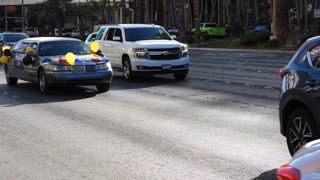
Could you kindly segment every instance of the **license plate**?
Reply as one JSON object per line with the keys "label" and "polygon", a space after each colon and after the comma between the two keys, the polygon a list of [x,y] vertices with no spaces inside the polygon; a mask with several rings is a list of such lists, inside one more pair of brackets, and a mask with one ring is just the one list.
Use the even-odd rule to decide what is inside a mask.
{"label": "license plate", "polygon": [[172,66],[171,68],[171,65],[163,65],[162,68],[162,70],[171,70]]}

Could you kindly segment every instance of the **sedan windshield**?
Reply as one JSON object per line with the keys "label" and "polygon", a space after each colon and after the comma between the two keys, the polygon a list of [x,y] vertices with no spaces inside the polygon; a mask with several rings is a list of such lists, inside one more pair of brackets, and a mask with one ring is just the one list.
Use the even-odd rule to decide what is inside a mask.
{"label": "sedan windshield", "polygon": [[129,41],[133,41],[150,40],[157,40],[162,39],[167,40],[171,40],[171,38],[163,28],[153,27],[151,28],[139,28],[125,29],[126,40]]}
{"label": "sedan windshield", "polygon": [[85,55],[89,53],[90,51],[89,47],[82,42],[80,41],[67,41],[63,40],[65,41],[54,41],[44,42],[40,43],[39,50],[39,56],[49,56],[64,55],[68,53],[68,52],[72,52],[73,54],[80,55]]}
{"label": "sedan windshield", "polygon": [[25,34],[5,34],[4,37],[4,41],[9,42],[17,42],[22,39],[28,38],[29,37]]}

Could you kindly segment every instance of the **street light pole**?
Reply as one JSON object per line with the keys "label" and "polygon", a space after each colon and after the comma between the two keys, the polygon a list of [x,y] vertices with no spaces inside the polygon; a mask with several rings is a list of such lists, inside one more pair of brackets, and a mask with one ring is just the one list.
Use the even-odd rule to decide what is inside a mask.
{"label": "street light pole", "polygon": [[25,22],[25,17],[23,16],[25,16],[24,12],[25,14],[24,9],[24,0],[22,0],[22,9],[21,13],[22,11],[22,16],[21,21],[22,19],[22,25],[21,23],[22,27],[22,32],[25,32],[25,29],[24,22],[25,24],[24,20]]}

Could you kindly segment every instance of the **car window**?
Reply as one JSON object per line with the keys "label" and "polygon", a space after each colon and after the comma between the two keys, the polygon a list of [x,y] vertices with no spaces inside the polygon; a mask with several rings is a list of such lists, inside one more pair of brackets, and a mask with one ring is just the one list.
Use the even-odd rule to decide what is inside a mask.
{"label": "car window", "polygon": [[25,53],[26,48],[31,46],[32,43],[30,42],[22,42],[22,41],[18,43],[14,46],[12,51],[16,53]]}
{"label": "car window", "polygon": [[133,41],[150,40],[157,40],[161,39],[166,40],[171,40],[171,38],[163,28],[159,27],[153,27],[149,28],[133,28],[125,29],[126,42],[127,41]]}
{"label": "car window", "polygon": [[121,29],[116,29],[114,35],[114,37],[120,37],[120,41],[122,42],[122,34]]}
{"label": "car window", "polygon": [[96,39],[99,40],[100,40],[103,34],[106,29],[106,27],[101,27],[98,32],[96,36]]}
{"label": "car window", "polygon": [[217,27],[217,25],[215,24],[206,24],[206,27],[210,28],[211,27]]}
{"label": "car window", "polygon": [[104,40],[113,40],[113,36],[114,34],[115,28],[109,28],[107,32]]}
{"label": "car window", "polygon": [[316,46],[318,47],[313,48],[310,53],[311,53],[311,59],[312,65],[316,68],[320,68],[320,46]]}
{"label": "car window", "polygon": [[0,40],[3,40],[3,36],[4,35],[0,34]]}
{"label": "car window", "polygon": [[87,45],[80,41],[67,41],[64,40],[60,41],[54,41],[44,42],[40,43],[38,53],[39,51],[39,56],[49,56],[64,55],[68,53],[69,52],[71,52],[76,55],[85,55],[89,53],[90,51],[89,47]]}

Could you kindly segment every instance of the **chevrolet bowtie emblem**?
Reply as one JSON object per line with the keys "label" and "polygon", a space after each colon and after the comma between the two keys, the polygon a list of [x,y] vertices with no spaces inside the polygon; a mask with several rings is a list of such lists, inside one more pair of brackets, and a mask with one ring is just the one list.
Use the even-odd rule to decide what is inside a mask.
{"label": "chevrolet bowtie emblem", "polygon": [[167,51],[164,51],[160,54],[165,55],[169,55],[171,53]]}

